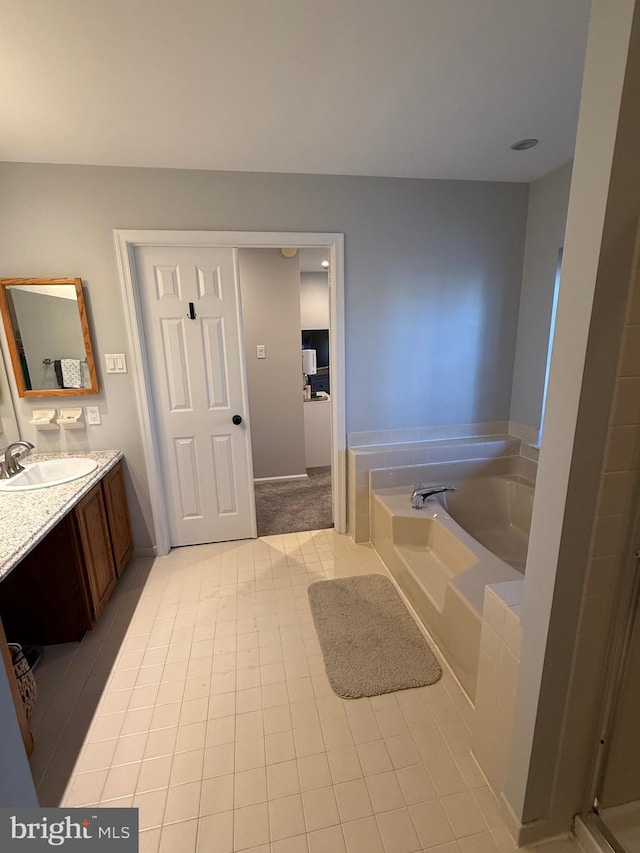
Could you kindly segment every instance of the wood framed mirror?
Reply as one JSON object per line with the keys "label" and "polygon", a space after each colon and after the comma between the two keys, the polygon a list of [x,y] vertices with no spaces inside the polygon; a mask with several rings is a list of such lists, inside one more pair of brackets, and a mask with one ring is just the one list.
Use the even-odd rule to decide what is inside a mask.
{"label": "wood framed mirror", "polygon": [[97,394],[99,391],[82,287],[81,278],[15,278],[0,280],[0,309],[19,397],[47,397]]}

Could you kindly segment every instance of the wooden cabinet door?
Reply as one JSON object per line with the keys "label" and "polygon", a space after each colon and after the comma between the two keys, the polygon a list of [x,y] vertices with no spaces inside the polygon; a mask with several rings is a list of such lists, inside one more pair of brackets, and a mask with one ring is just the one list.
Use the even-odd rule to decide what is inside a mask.
{"label": "wooden cabinet door", "polygon": [[102,481],[109,526],[117,575],[120,576],[132,554],[133,548],[133,542],[123,472],[122,463],[118,463],[115,467],[106,474]]}
{"label": "wooden cabinet door", "polygon": [[110,535],[102,487],[99,482],[76,506],[75,512],[85,560],[85,565],[92,597],[95,619],[99,616],[116,582],[116,572],[111,545]]}

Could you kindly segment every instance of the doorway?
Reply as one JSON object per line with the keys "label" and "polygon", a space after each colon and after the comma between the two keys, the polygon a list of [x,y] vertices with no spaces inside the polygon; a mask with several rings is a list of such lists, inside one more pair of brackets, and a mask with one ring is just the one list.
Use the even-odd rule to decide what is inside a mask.
{"label": "doorway", "polygon": [[258,537],[330,528],[333,524],[331,480],[331,385],[329,275],[328,250],[285,247],[279,249],[240,249],[238,259],[251,431]]}
{"label": "doorway", "polygon": [[146,350],[140,291],[134,253],[144,247],[177,247],[230,249],[295,247],[300,248],[321,248],[327,251],[329,263],[329,297],[330,301],[332,381],[331,432],[331,471],[333,516],[336,530],[341,533],[346,531],[346,475],[345,466],[346,444],[344,390],[344,311],[343,234],[315,234],[288,232],[227,232],[115,231],[115,237],[127,328],[131,350],[138,413],[142,434],[158,554],[167,554],[173,545],[168,521],[167,486],[163,473],[156,414],[150,378],[148,354]]}

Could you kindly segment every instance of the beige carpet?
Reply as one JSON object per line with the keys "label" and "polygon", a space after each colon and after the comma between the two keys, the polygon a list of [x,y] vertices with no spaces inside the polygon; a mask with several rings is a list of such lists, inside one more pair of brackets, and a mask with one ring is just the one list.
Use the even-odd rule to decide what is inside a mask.
{"label": "beige carpet", "polygon": [[335,693],[343,698],[359,698],[432,684],[440,678],[442,673],[436,658],[390,580],[380,575],[371,574],[317,582],[309,586],[308,593],[313,617],[324,659],[328,679]]}

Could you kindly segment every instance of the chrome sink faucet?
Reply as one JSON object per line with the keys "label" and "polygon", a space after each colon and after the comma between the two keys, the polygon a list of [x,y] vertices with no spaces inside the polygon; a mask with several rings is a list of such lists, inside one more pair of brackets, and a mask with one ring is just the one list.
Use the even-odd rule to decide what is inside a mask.
{"label": "chrome sink faucet", "polygon": [[20,465],[20,461],[30,455],[34,445],[27,441],[17,441],[8,445],[5,450],[4,461],[0,462],[0,479],[9,479],[25,469]]}
{"label": "chrome sink faucet", "polygon": [[411,506],[415,509],[422,509],[427,498],[440,493],[455,491],[455,487],[441,486],[430,487],[417,485],[413,491],[411,497]]}

